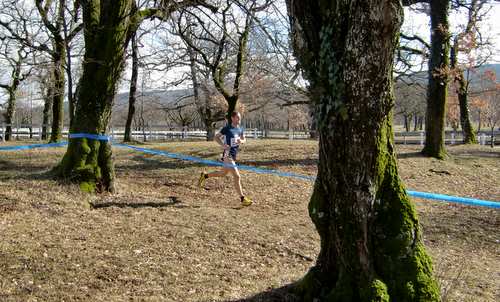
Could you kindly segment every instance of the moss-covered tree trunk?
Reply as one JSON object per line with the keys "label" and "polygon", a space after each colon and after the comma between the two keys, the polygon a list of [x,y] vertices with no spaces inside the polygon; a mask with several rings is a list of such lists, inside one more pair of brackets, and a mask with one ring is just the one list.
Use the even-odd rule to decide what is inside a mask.
{"label": "moss-covered tree trunk", "polygon": [[460,36],[457,36],[454,40],[450,55],[450,61],[451,67],[453,71],[454,76],[454,80],[459,101],[460,117],[460,123],[462,128],[463,136],[463,144],[473,144],[477,143],[476,137],[474,131],[470,118],[469,112],[468,97],[468,84],[465,79],[463,70],[458,64],[459,45],[460,41]]}
{"label": "moss-covered tree trunk", "polygon": [[427,106],[425,124],[425,142],[422,154],[431,157],[442,159],[446,158],[446,153],[444,141],[445,135],[445,121],[448,80],[450,67],[449,60],[449,56],[450,46],[448,17],[449,1],[435,0],[430,0],[430,7],[431,31],[431,50],[428,69],[429,77],[427,96]]}
{"label": "moss-covered tree trunk", "polygon": [[[198,0],[178,2],[168,1],[162,1],[160,6],[138,10],[134,0],[88,0],[80,2],[83,14],[85,49],[83,64],[83,71],[77,90],[74,122],[69,133],[105,134],[110,120],[112,107],[116,92],[118,82],[123,71],[125,60],[125,51],[132,36],[136,31],[140,23],[146,18],[166,18],[174,11],[188,6],[199,5],[203,2]],[[60,175],[80,183],[82,190],[91,192],[96,191],[114,191],[114,172],[110,142],[88,138],[70,138],[67,150],[60,164],[57,169]]]}
{"label": "moss-covered tree trunk", "polygon": [[52,118],[51,133],[49,142],[59,142],[62,138],[62,132],[64,124],[64,116],[65,82],[65,69],[64,71],[66,51],[64,41],[61,40],[57,40],[54,53],[53,54],[53,63],[54,65],[52,79],[53,77],[53,85],[51,97],[52,97]]}
{"label": "moss-covered tree trunk", "polygon": [[319,233],[321,240],[321,249],[316,263],[301,281],[297,282],[292,288],[302,301],[439,301],[439,290],[433,278],[431,261],[424,248],[415,208],[409,199],[399,177],[394,147],[391,115],[394,99],[392,89],[392,61],[404,12],[399,0],[330,1],[309,1],[287,0],[295,54],[309,81],[313,101],[317,106],[319,138],[319,158],[318,173],[309,205],[309,213]]}
{"label": "moss-covered tree trunk", "polygon": [[9,97],[7,101],[7,108],[5,113],[4,114],[4,118],[6,123],[5,136],[5,140],[9,142],[12,138],[12,126],[14,118],[15,111],[16,105],[16,97],[15,92],[13,92],[9,91]]}
{"label": "moss-covered tree trunk", "polygon": [[476,144],[477,142],[476,136],[470,119],[469,110],[468,94],[467,90],[467,85],[464,79],[463,72],[460,72],[460,75],[458,81],[459,86],[457,90],[458,94],[460,113],[460,121],[463,133],[463,144]]}
{"label": "moss-covered tree trunk", "polygon": [[[130,0],[110,1],[86,1],[82,3],[84,25],[85,51],[83,63],[83,73],[81,77],[77,94],[77,103],[74,121],[70,133],[105,134],[111,115],[112,106],[116,91],[117,85],[124,67],[124,53],[131,36],[131,32],[135,7],[134,2]],[[78,182],[84,191],[114,191],[114,172],[110,142],[85,138],[70,138],[67,150],[59,167],[59,171],[62,176]]]}
{"label": "moss-covered tree trunk", "polygon": [[139,63],[138,54],[138,47],[135,33],[134,33],[131,40],[132,42],[131,46],[132,50],[132,71],[130,87],[129,92],[129,105],[127,118],[126,122],[124,138],[124,142],[131,142],[131,128],[136,108],[135,109],[138,74]]}

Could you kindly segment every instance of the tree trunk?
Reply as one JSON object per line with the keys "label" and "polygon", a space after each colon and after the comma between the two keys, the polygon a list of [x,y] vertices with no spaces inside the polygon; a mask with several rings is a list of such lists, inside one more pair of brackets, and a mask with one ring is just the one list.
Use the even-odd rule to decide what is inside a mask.
{"label": "tree trunk", "polygon": [[237,103],[238,103],[238,95],[232,95],[225,98],[228,105],[228,109],[226,119],[229,124],[231,124],[231,116],[234,111],[235,111]]}
{"label": "tree trunk", "polygon": [[136,39],[136,35],[134,34],[131,39],[132,55],[132,73],[130,86],[129,93],[129,105],[128,114],[126,122],[124,138],[124,142],[131,142],[131,127],[135,112],[136,95],[138,75],[138,68],[139,64],[138,59],[138,47]]}
{"label": "tree trunk", "polygon": [[404,124],[406,132],[409,132],[410,131],[411,123],[411,115],[407,114],[405,114],[403,115],[404,119]]}
{"label": "tree trunk", "polygon": [[63,41],[57,41],[55,48],[55,53],[53,56],[53,62],[54,66],[53,73],[53,80],[52,109],[52,130],[49,142],[57,142],[61,141],[62,137],[62,133],[64,122],[64,106],[65,84],[65,72],[64,68],[65,52],[65,46]]}
{"label": "tree trunk", "polygon": [[73,94],[73,80],[71,62],[71,48],[68,41],[65,41],[65,47],[67,60],[66,65],[66,71],[68,82],[68,103],[69,123],[70,129],[72,125],[74,120],[75,106],[75,94]]}
{"label": "tree trunk", "polygon": [[6,141],[10,141],[12,138],[12,126],[14,118],[16,105],[16,92],[14,91],[9,91],[9,97],[7,103],[7,109],[5,113],[4,114],[5,121],[7,125],[6,127],[5,138]]}
{"label": "tree trunk", "polygon": [[495,132],[494,134],[495,123],[492,122],[491,126],[491,130],[490,143],[491,148],[494,148],[495,144]]}
{"label": "tree trunk", "polygon": [[454,39],[453,47],[451,48],[450,63],[455,75],[454,80],[457,88],[456,89],[459,101],[460,115],[460,122],[463,134],[463,144],[473,144],[477,143],[476,137],[474,131],[469,115],[468,96],[468,86],[465,80],[464,74],[462,69],[458,65],[458,58],[459,36]]}
{"label": "tree trunk", "polygon": [[313,102],[309,102],[308,106],[309,108],[310,124],[309,135],[311,139],[316,139],[318,138],[317,123],[317,116],[316,107],[314,103]]}
{"label": "tree trunk", "polygon": [[209,123],[205,125],[207,132],[207,141],[213,141],[215,137],[215,131],[216,133],[215,124],[214,122],[209,122]]}
{"label": "tree trunk", "polygon": [[21,76],[22,60],[21,58],[15,62],[14,67],[11,74],[12,80],[11,85],[2,85],[2,88],[6,89],[9,96],[7,102],[7,108],[4,114],[5,121],[7,125],[6,127],[5,138],[6,141],[10,141],[12,138],[12,126],[14,119],[16,107],[16,96],[18,88],[21,82]]}
{"label": "tree trunk", "polygon": [[44,104],[42,122],[42,139],[44,140],[48,139],[48,135],[47,132],[48,126],[50,119],[50,113],[52,109],[52,85],[50,85],[46,88],[47,90],[47,94],[44,98]]}
{"label": "tree trunk", "polygon": [[[193,85],[193,92],[195,103],[197,107],[197,110],[204,125],[205,129],[207,133],[206,140],[209,141],[213,141],[215,136],[215,122],[212,113],[209,96],[209,91],[205,85],[201,85],[198,79],[198,75],[196,63],[196,54],[194,49],[188,44],[187,47],[187,52],[189,56],[190,64],[190,69],[191,77]],[[204,90],[204,103],[202,103],[200,94],[200,90]],[[192,39],[190,35],[185,37],[188,39]]]}
{"label": "tree trunk", "polygon": [[318,173],[309,205],[309,213],[321,237],[321,249],[315,266],[292,288],[302,301],[439,301],[439,290],[432,276],[432,265],[423,245],[416,212],[399,178],[393,140],[391,109],[394,103],[392,88],[392,63],[403,15],[403,9],[400,1],[391,0],[339,1],[308,1],[286,0],[290,17],[295,54],[311,86],[312,100],[318,107],[319,153]]}
{"label": "tree trunk", "polygon": [[426,137],[422,154],[439,159],[445,159],[446,153],[444,142],[445,119],[449,66],[449,32],[448,15],[449,1],[435,0],[430,0],[431,34],[431,50],[429,64],[429,81],[427,93],[427,106],[425,128]]}
{"label": "tree trunk", "polygon": [[[85,53],[83,63],[83,72],[79,85],[75,115],[75,121],[69,132],[73,133],[105,134],[111,115],[112,104],[115,96],[117,85],[124,67],[124,53],[131,36],[131,24],[135,8],[134,2],[129,0],[103,1],[95,3],[91,1],[83,2],[82,6],[85,29]],[[114,191],[114,171],[111,148],[109,142],[85,138],[70,138],[68,148],[57,171],[64,177],[78,182],[83,191]]]}

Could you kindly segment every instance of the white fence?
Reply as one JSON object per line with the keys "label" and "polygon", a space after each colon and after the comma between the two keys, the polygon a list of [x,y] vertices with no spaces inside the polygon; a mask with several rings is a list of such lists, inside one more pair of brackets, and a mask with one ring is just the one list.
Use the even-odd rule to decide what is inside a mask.
{"label": "white fence", "polygon": [[[207,134],[205,130],[195,129],[190,129],[186,127],[173,127],[162,125],[155,125],[143,130],[134,130],[131,134],[133,140],[142,141],[190,140],[201,140],[206,139]],[[310,131],[278,130],[268,130],[250,129],[246,128],[245,133],[246,137],[252,139],[270,138],[277,139],[287,139],[291,140],[298,139],[310,139]],[[11,135],[13,140],[25,140],[29,139],[36,140],[42,140],[42,125],[12,125]],[[395,142],[398,144],[414,144],[423,145],[425,140],[425,135],[423,131],[418,131],[414,132],[401,132],[395,133]],[[445,131],[445,144],[460,144],[462,140],[462,132]],[[123,140],[125,130],[124,127],[110,127],[107,134],[114,140]],[[482,145],[489,145],[491,141],[491,131],[480,131],[477,135],[478,142]],[[0,141],[5,141],[6,124],[1,124],[0,131]],[[500,144],[500,130],[494,131],[493,139],[495,144]],[[62,132],[63,138],[67,139],[68,131],[68,127],[65,127]],[[47,125],[47,135],[50,136],[51,127]]]}

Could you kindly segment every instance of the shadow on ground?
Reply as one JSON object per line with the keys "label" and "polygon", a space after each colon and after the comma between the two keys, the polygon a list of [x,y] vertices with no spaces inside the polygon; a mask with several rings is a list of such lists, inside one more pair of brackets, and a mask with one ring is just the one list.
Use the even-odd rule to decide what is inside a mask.
{"label": "shadow on ground", "polygon": [[301,300],[296,296],[289,292],[290,284],[282,287],[278,288],[271,289],[267,291],[260,293],[250,297],[234,300],[228,300],[224,302],[298,302]]}
{"label": "shadow on ground", "polygon": [[318,159],[307,158],[305,159],[287,159],[279,160],[281,159],[271,160],[250,160],[238,161],[239,164],[251,166],[264,166],[264,167],[268,166],[272,167],[283,166],[292,166],[296,165],[305,166],[316,166],[318,163]]}
{"label": "shadow on ground", "polygon": [[90,203],[90,207],[93,209],[100,209],[112,207],[125,208],[143,208],[150,207],[154,208],[173,207],[179,208],[194,207],[199,207],[197,206],[188,206],[182,203],[182,201],[178,199],[179,198],[175,196],[171,196],[164,202],[122,202],[110,201],[106,202]]}

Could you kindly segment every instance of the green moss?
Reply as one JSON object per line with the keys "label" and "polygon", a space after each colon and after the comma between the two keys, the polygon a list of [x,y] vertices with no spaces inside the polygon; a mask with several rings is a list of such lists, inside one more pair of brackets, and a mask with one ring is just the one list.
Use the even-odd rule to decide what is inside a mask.
{"label": "green moss", "polygon": [[436,147],[429,144],[425,145],[421,152],[423,156],[432,157],[441,160],[445,160],[448,156],[448,155],[444,147],[444,145],[439,147]]}
{"label": "green moss", "polygon": [[367,287],[361,289],[360,294],[361,301],[380,302],[387,302],[391,299],[389,299],[388,289],[385,283],[382,281],[378,279],[374,279],[369,283]]}
{"label": "green moss", "polygon": [[84,192],[90,193],[94,193],[96,189],[96,184],[95,182],[87,181],[83,181],[85,182],[80,182],[79,185],[80,189]]}

